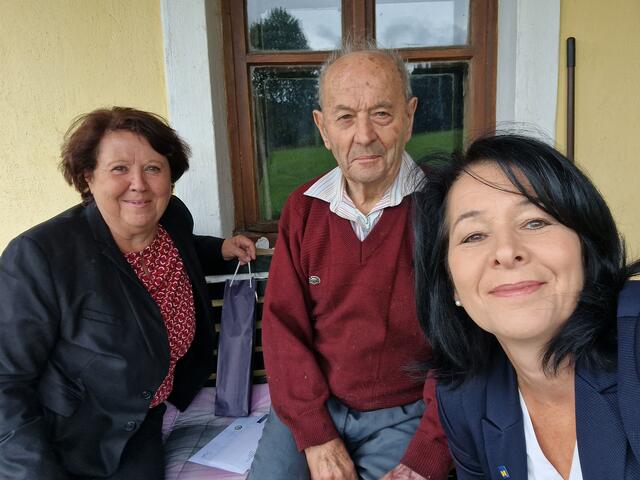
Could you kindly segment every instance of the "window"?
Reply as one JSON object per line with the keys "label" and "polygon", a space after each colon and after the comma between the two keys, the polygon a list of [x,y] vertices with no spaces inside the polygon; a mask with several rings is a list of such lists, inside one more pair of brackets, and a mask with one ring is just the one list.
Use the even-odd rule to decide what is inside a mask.
{"label": "window", "polygon": [[296,186],[336,166],[331,153],[325,149],[313,122],[311,111],[317,107],[316,90],[319,68],[330,52],[348,38],[357,43],[373,37],[381,47],[397,48],[409,66],[413,92],[418,99],[413,136],[406,149],[417,161],[431,150],[450,150],[461,148],[464,137],[493,128],[495,121],[495,84],[497,0],[245,0],[223,0],[226,76],[230,129],[230,141],[237,231],[276,233],[278,215],[286,198]]}

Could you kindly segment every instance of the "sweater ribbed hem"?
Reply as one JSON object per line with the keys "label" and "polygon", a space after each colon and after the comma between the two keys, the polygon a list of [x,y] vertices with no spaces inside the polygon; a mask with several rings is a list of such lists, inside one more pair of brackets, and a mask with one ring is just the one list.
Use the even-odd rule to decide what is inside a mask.
{"label": "sweater ribbed hem", "polygon": [[294,438],[297,447],[300,452],[309,447],[320,445],[339,437],[339,434],[327,409],[323,408],[305,413],[304,415],[294,418],[289,417],[288,421],[284,420],[288,425]]}
{"label": "sweater ribbed hem", "polygon": [[400,462],[424,477],[428,480],[445,480],[452,467],[452,462],[448,447],[446,443],[439,441],[435,441],[431,438],[423,438],[418,431],[411,441],[403,457]]}

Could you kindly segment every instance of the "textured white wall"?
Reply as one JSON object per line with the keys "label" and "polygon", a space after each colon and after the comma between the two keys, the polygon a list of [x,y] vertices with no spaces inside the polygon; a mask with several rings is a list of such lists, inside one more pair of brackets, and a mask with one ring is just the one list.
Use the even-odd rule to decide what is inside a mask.
{"label": "textured white wall", "polygon": [[555,131],[559,58],[560,0],[499,0],[498,17],[498,55],[496,116],[498,128],[517,126],[550,139],[555,138]]}
{"label": "textured white wall", "polygon": [[164,46],[169,118],[172,125],[189,144],[192,150],[189,170],[176,185],[176,193],[188,206],[194,216],[196,233],[223,236],[228,236],[233,228],[233,197],[228,149],[227,123],[220,4],[218,0],[212,1],[205,7],[205,0],[160,0],[164,33]]}

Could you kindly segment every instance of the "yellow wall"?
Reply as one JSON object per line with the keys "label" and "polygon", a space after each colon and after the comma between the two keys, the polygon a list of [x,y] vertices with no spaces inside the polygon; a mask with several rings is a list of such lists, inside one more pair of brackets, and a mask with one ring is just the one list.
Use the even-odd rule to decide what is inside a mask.
{"label": "yellow wall", "polygon": [[585,168],[608,202],[621,230],[626,238],[630,255],[640,256],[640,134],[637,129],[640,124],[640,15],[640,0],[561,0],[561,55],[557,138],[561,146],[566,145],[566,70],[565,39],[573,35],[576,39],[576,118],[575,157],[578,164]]}
{"label": "yellow wall", "polygon": [[117,105],[132,106],[166,115],[166,101],[161,18],[159,0],[0,0],[0,166],[0,252],[9,240],[29,227],[79,202],[79,195],[67,186],[57,168],[62,137],[74,117],[98,107]]}

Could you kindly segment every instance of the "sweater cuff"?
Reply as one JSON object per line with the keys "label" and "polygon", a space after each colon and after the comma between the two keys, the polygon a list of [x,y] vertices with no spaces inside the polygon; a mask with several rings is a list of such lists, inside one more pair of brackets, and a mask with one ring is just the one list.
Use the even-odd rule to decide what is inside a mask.
{"label": "sweater cuff", "polygon": [[340,436],[327,409],[323,406],[322,408],[307,412],[299,417],[292,418],[287,422],[295,441],[298,450],[302,452],[306,448],[323,444]]}
{"label": "sweater cuff", "polygon": [[439,441],[435,441],[431,438],[425,438],[417,431],[410,443],[405,453],[400,462],[424,477],[428,480],[442,480],[446,479],[452,467],[451,458],[447,444]]}

